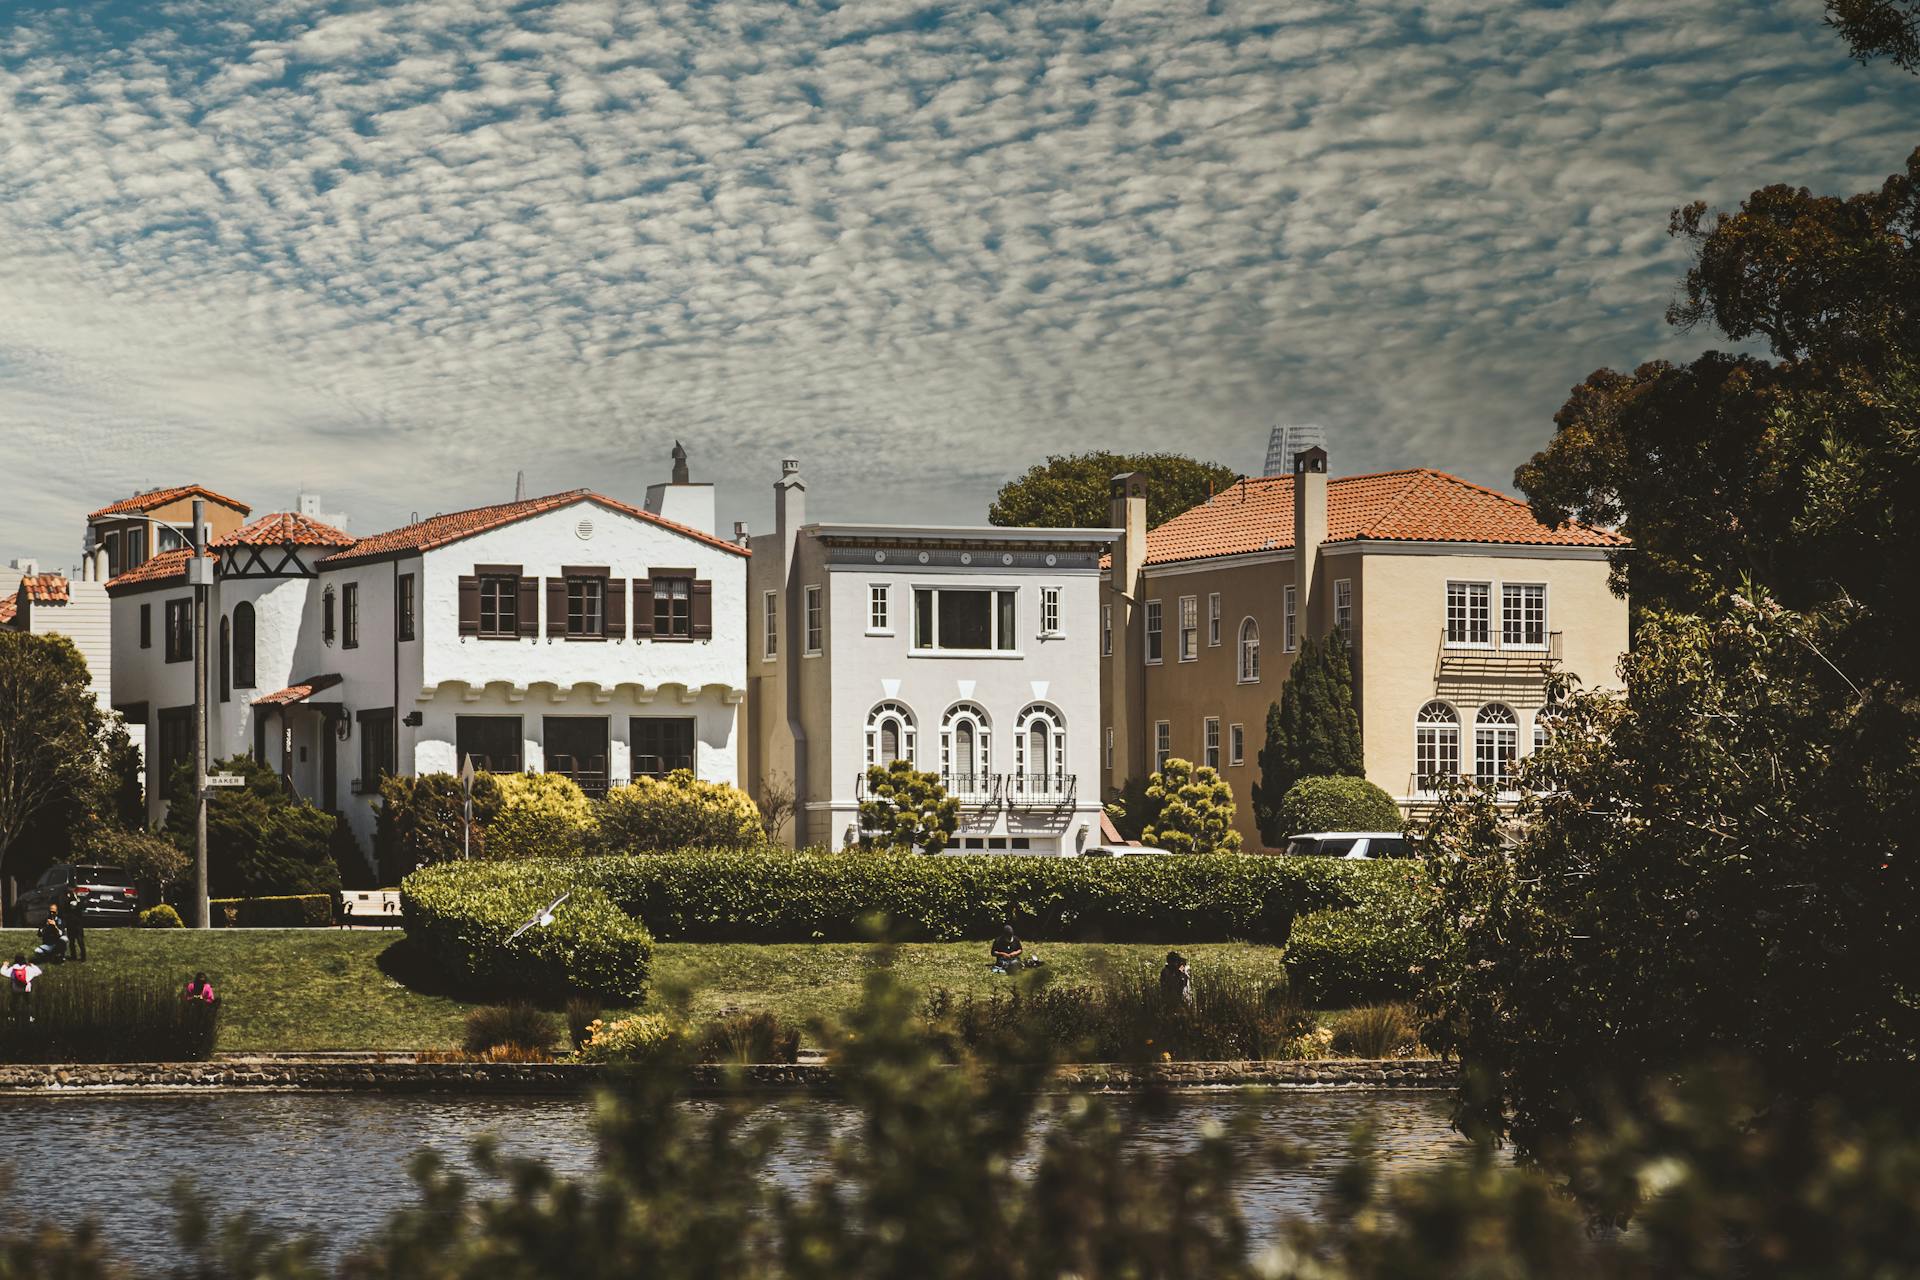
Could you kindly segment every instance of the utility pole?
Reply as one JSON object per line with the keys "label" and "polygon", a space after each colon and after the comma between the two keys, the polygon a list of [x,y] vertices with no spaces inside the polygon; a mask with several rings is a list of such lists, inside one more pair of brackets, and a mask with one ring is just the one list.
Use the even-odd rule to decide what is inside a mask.
{"label": "utility pole", "polygon": [[208,893],[207,836],[209,716],[208,677],[208,614],[213,562],[207,558],[208,542],[204,499],[194,498],[192,510],[192,536],[187,578],[193,589],[193,658],[195,745],[195,846],[193,927],[206,930],[211,925]]}

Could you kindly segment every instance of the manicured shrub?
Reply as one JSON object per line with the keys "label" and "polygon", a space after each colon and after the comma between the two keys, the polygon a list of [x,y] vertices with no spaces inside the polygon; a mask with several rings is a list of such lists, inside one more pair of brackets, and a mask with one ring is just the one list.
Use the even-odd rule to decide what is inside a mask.
{"label": "manicured shrub", "polygon": [[715,1020],[702,1028],[694,1038],[693,1055],[696,1061],[734,1064],[793,1063],[798,1060],[800,1033],[798,1028],[787,1025],[771,1012],[757,1011],[729,1015]]}
{"label": "manicured shrub", "polygon": [[586,859],[569,867],[570,883],[594,883],[662,940],[770,942],[859,941],[874,937],[875,922],[883,917],[892,936],[916,940],[987,939],[1011,920],[1023,937],[1035,940],[1172,941],[1239,940],[1284,943],[1295,915],[1347,901],[1332,862],[1231,855],[1094,859],[1001,856],[903,857],[754,850]]}
{"label": "manicured shrub", "polygon": [[488,825],[501,802],[495,775],[480,773],[474,783],[472,831],[466,832],[463,791],[459,777],[442,773],[403,777],[389,775],[382,778],[375,836],[381,883],[392,884],[416,868],[463,857],[463,852],[480,857],[485,851]]}
{"label": "manicured shrub", "polygon": [[1300,779],[1283,795],[1279,811],[1279,831],[1282,838],[1300,833],[1332,831],[1402,831],[1404,822],[1398,805],[1386,791],[1362,777],[1328,775]]}
{"label": "manicured shrub", "polygon": [[636,852],[677,849],[723,849],[751,847],[764,840],[759,809],[745,791],[727,784],[702,781],[686,770],[676,770],[664,778],[638,777],[630,785],[614,788],[598,808],[592,840],[599,852]]}
{"label": "manicured shrub", "polygon": [[140,912],[138,916],[138,926],[145,928],[168,928],[175,929],[183,927],[183,923],[177,911],[169,904],[161,903]]}
{"label": "manicured shrub", "polygon": [[469,1014],[464,1026],[463,1046],[467,1053],[478,1055],[503,1047],[534,1051],[550,1051],[559,1030],[553,1016],[526,1001],[511,1001],[504,1004],[482,1007]]}
{"label": "manicured shrub", "polygon": [[333,923],[333,898],[329,893],[267,897],[210,899],[209,918],[213,927],[267,928],[325,928]]}
{"label": "manicured shrub", "polygon": [[593,822],[593,805],[575,781],[558,773],[497,775],[495,781],[499,794],[499,805],[488,824],[485,842],[485,856],[497,859],[562,856],[579,852]]}
{"label": "manicured shrub", "polygon": [[589,1026],[587,1040],[579,1047],[578,1058],[590,1062],[633,1064],[659,1064],[680,1056],[686,1046],[684,1029],[667,1014],[649,1013],[612,1021],[597,1020]]}
{"label": "manicured shrub", "polygon": [[1237,853],[1243,839],[1233,826],[1236,811],[1232,789],[1213,768],[1172,757],[1151,778],[1145,795],[1157,811],[1152,821],[1143,828],[1143,843],[1177,854]]}
{"label": "manicured shrub", "polygon": [[[402,912],[410,940],[450,977],[490,991],[515,993],[546,1000],[561,1000],[571,995],[597,996],[616,1003],[637,1003],[644,997],[653,943],[640,922],[618,908],[603,891],[576,872],[582,861],[541,861],[449,863],[416,871],[402,883]],[[510,942],[509,935],[563,892],[570,894],[547,926],[535,926]]]}
{"label": "manicured shrub", "polygon": [[1340,1007],[1408,999],[1420,993],[1423,976],[1429,972],[1438,951],[1425,917],[1429,891],[1420,866],[1403,863],[1345,864],[1333,868],[1350,903],[1301,917],[1284,952],[1289,978],[1302,997],[1317,1007]]}
{"label": "manicured shrub", "polygon": [[55,978],[44,976],[36,982],[30,998],[32,1019],[11,1016],[0,1019],[0,1062],[160,1062],[205,1059],[214,1051],[221,1005],[183,1000],[172,976],[150,974],[96,978],[69,965]]}

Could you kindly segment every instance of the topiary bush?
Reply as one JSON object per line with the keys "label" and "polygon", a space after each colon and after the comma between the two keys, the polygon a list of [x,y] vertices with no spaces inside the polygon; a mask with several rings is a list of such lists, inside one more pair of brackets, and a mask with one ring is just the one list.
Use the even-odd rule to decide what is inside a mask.
{"label": "topiary bush", "polygon": [[676,849],[735,848],[755,846],[764,840],[759,809],[747,793],[731,785],[700,780],[687,770],[676,770],[664,778],[638,777],[629,785],[614,788],[598,808],[591,842],[600,852],[633,852]]}
{"label": "topiary bush", "polygon": [[1297,833],[1337,831],[1403,831],[1403,819],[1399,806],[1386,791],[1364,778],[1348,776],[1320,776],[1300,779],[1283,796],[1279,810],[1280,835],[1283,839]]}
{"label": "topiary bush", "polygon": [[168,904],[161,903],[140,912],[138,916],[138,926],[145,928],[183,928],[183,922],[175,908]]}
{"label": "topiary bush", "polygon": [[497,859],[561,856],[579,853],[594,822],[592,803],[573,779],[553,773],[497,775],[494,779],[498,792],[498,805],[487,826],[484,856]]}
{"label": "topiary bush", "polygon": [[1426,918],[1432,891],[1417,863],[1339,863],[1334,869],[1349,900],[1346,905],[1305,914],[1294,927],[1284,955],[1290,982],[1303,998],[1316,1007],[1340,1007],[1405,1000],[1417,996],[1440,951]]}
{"label": "topiary bush", "polygon": [[[615,1003],[639,1003],[645,996],[653,943],[642,924],[614,904],[589,878],[574,874],[579,861],[448,862],[414,872],[402,884],[402,914],[409,938],[433,963],[455,979],[491,990],[516,993],[543,1000],[560,1001],[572,995],[598,996]],[[570,894],[549,925],[533,927],[510,942],[509,935],[563,892]]]}

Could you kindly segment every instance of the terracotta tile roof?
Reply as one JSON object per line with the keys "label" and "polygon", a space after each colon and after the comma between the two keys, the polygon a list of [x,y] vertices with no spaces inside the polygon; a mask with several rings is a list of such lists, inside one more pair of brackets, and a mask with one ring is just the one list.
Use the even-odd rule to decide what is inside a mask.
{"label": "terracotta tile roof", "polygon": [[244,514],[250,513],[251,507],[197,484],[151,490],[117,501],[89,514],[89,520],[112,515],[146,512],[171,502],[196,495],[223,504]]}
{"label": "terracotta tile roof", "polygon": [[70,601],[69,581],[65,576],[57,573],[23,575],[20,585],[31,602],[39,604],[64,604]]}
{"label": "terracotta tile roof", "polygon": [[[1538,522],[1524,501],[1437,470],[1423,468],[1331,479],[1328,485],[1328,541],[1416,541],[1606,547],[1626,546],[1627,539],[1614,532],[1571,523],[1554,529]],[[1244,480],[1148,532],[1147,565],[1289,548],[1294,544],[1293,480],[1291,476]]]}
{"label": "terracotta tile roof", "polygon": [[[185,576],[187,561],[192,557],[190,549],[182,547],[158,553],[142,564],[108,580],[105,587],[110,595],[117,590],[135,586],[156,584]],[[213,558],[219,558],[216,551]]]}
{"label": "terracotta tile roof", "polygon": [[263,546],[305,545],[314,546],[349,547],[355,542],[354,537],[337,527],[314,520],[300,513],[280,512],[260,517],[236,530],[213,541],[215,547],[244,545]]}
{"label": "terracotta tile roof", "polygon": [[251,705],[288,705],[301,702],[315,693],[341,683],[342,677],[335,672],[314,676],[281,690],[255,697]]}
{"label": "terracotta tile roof", "polygon": [[391,555],[427,551],[543,513],[581,502],[590,502],[666,528],[709,545],[744,556],[748,554],[745,548],[592,491],[583,489],[441,515],[357,541],[321,561],[321,567],[338,567]]}
{"label": "terracotta tile roof", "polygon": [[10,594],[0,598],[0,626],[7,626],[11,624],[16,616],[18,599],[17,594]]}

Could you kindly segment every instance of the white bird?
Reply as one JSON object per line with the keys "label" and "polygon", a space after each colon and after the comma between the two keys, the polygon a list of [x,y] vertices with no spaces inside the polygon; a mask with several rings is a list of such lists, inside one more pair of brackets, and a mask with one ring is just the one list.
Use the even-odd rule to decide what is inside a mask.
{"label": "white bird", "polygon": [[570,897],[570,891],[565,891],[544,908],[537,912],[510,935],[508,942],[511,942],[535,927],[547,927],[552,923],[556,909]]}

